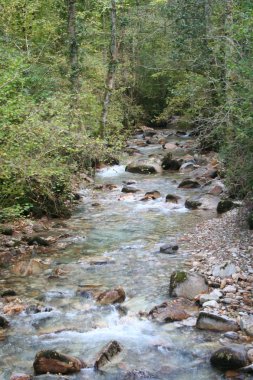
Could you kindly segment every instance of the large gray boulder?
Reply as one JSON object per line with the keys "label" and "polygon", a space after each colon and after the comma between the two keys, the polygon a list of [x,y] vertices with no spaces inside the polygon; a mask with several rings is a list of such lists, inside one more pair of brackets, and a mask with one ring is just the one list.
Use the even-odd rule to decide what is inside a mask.
{"label": "large gray boulder", "polygon": [[127,165],[125,170],[128,172],[134,173],[145,174],[153,174],[160,173],[162,170],[161,166],[158,160],[156,160],[151,158],[146,160],[142,159],[137,160],[133,161]]}
{"label": "large gray boulder", "polygon": [[239,326],[236,321],[227,317],[212,313],[204,312],[200,312],[196,323],[196,327],[199,329],[204,330],[219,331],[223,332],[232,331],[237,331],[239,330]]}
{"label": "large gray boulder", "polygon": [[169,291],[171,296],[178,297],[182,297],[190,299],[194,299],[198,295],[202,293],[208,293],[208,286],[204,277],[200,275],[196,274],[188,273],[184,271],[176,271],[171,274],[170,280],[170,287]]}

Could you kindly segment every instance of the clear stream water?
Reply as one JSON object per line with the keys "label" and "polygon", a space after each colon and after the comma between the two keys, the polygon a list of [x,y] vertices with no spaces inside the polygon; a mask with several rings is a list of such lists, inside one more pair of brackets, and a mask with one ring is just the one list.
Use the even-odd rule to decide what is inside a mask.
{"label": "clear stream water", "polygon": [[[61,352],[80,357],[92,365],[97,352],[112,339],[120,342],[125,349],[110,366],[105,367],[103,371],[95,373],[92,368],[84,369],[78,374],[66,377],[74,380],[105,379],[123,379],[127,372],[133,370],[148,371],[156,379],[188,380],[193,379],[223,379],[222,375],[212,369],[208,362],[210,354],[216,346],[220,335],[198,331],[193,327],[182,326],[177,323],[159,324],[138,316],[139,311],[148,311],[154,306],[168,299],[168,290],[170,274],[175,269],[184,267],[189,253],[181,248],[176,255],[167,255],[159,253],[160,245],[174,241],[197,223],[213,215],[209,212],[188,211],[184,206],[184,198],[196,190],[181,190],[177,188],[181,175],[171,173],[151,175],[130,174],[125,171],[125,164],[99,170],[96,177],[96,184],[110,183],[118,186],[115,190],[101,191],[83,190],[84,198],[71,219],[66,222],[68,228],[62,231],[70,233],[71,244],[64,249],[53,250],[42,257],[51,259],[50,269],[36,276],[20,277],[13,274],[7,269],[3,271],[1,281],[5,288],[15,289],[19,296],[53,307],[53,311],[34,314],[23,313],[9,318],[11,322],[7,340],[0,342],[0,380],[8,380],[12,372],[32,373],[32,365],[36,352],[43,349],[56,349]],[[98,289],[113,288],[120,285],[126,290],[127,300],[122,304],[123,310],[113,306],[98,306],[90,294],[86,285],[96,285]],[[121,190],[123,181],[136,180],[135,186],[141,190],[135,194],[123,194]],[[162,197],[156,200],[140,201],[146,191],[159,190]],[[182,197],[182,201],[177,205],[166,203],[165,198],[168,193],[176,194]],[[145,156],[162,150],[161,146],[152,145],[141,149]],[[50,272],[57,268],[67,271],[65,276],[49,279]],[[42,379],[52,379],[47,375]]]}

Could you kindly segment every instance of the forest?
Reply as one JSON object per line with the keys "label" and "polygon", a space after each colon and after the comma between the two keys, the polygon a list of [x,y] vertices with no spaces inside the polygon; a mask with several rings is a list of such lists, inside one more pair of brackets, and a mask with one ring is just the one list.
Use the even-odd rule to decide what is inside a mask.
{"label": "forest", "polygon": [[253,178],[252,74],[253,34],[252,2],[236,0],[153,0],[123,1],[91,0],[84,1],[36,0],[1,0],[0,29],[1,47],[0,118],[1,165],[0,178],[0,192],[1,220],[6,220],[24,215],[43,215],[56,216],[67,215],[71,199],[71,185],[73,177],[84,171],[92,172],[98,161],[116,160],[127,138],[139,124],[154,127],[167,127],[176,123],[177,129],[194,131],[199,143],[200,151],[216,150],[224,166],[226,179],[232,198],[246,199],[251,206]]}

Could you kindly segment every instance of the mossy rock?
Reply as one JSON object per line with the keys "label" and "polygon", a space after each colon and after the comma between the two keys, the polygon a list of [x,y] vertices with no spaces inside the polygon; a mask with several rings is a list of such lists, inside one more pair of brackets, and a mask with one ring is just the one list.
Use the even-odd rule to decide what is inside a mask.
{"label": "mossy rock", "polygon": [[183,282],[187,279],[187,273],[184,271],[176,271],[172,273],[170,279],[170,288],[169,290],[171,296],[173,292],[173,291],[176,287],[179,284]]}
{"label": "mossy rock", "polygon": [[233,202],[233,201],[229,199],[224,199],[226,200],[222,200],[218,203],[217,208],[217,212],[220,214],[227,212],[231,210],[236,207],[238,206]]}
{"label": "mossy rock", "polygon": [[5,226],[7,227],[0,227],[0,230],[1,234],[8,236],[12,236],[14,232],[13,228],[9,227]]}
{"label": "mossy rock", "polygon": [[231,347],[223,347],[213,353],[210,359],[210,361],[213,366],[222,370],[235,370],[246,366],[248,363],[246,351],[244,347],[239,345],[235,345]]}

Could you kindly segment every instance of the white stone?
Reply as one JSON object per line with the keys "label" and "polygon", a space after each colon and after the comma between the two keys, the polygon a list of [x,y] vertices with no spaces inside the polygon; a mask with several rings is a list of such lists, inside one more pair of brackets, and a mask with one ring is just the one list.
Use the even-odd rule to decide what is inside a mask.
{"label": "white stone", "polygon": [[219,304],[214,300],[212,300],[205,302],[203,305],[203,307],[206,307],[219,308]]}
{"label": "white stone", "polygon": [[236,293],[237,290],[235,286],[229,285],[228,285],[222,290],[226,293]]}

